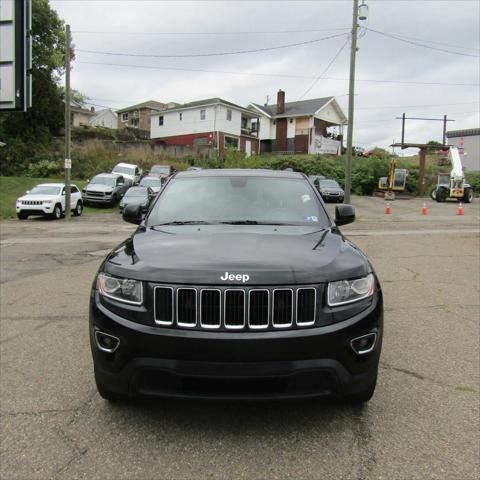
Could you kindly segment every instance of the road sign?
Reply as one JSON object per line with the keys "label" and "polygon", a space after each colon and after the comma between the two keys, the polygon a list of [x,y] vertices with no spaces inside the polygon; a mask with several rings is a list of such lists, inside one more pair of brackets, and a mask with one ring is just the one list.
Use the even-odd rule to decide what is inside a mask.
{"label": "road sign", "polygon": [[0,111],[24,111],[31,106],[31,76],[32,48],[30,32],[31,26],[31,0],[0,0]]}
{"label": "road sign", "polygon": [[66,158],[64,162],[64,168],[67,169],[71,169],[71,160],[70,158]]}

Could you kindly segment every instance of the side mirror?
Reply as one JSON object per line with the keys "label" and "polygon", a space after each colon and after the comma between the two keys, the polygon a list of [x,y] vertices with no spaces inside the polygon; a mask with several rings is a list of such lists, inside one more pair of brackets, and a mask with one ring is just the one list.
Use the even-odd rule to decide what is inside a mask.
{"label": "side mirror", "polygon": [[335,212],[335,222],[337,226],[345,225],[351,223],[355,221],[355,208],[351,205],[346,204],[336,205]]}
{"label": "side mirror", "polygon": [[90,179],[86,179],[86,183],[87,185],[90,181]]}
{"label": "side mirror", "polygon": [[29,194],[30,192],[30,190],[28,190],[27,189],[26,194]]}
{"label": "side mirror", "polygon": [[123,215],[122,213],[123,219],[124,221],[135,224],[140,224],[143,218],[142,215],[141,206],[139,205],[126,205],[123,210]]}

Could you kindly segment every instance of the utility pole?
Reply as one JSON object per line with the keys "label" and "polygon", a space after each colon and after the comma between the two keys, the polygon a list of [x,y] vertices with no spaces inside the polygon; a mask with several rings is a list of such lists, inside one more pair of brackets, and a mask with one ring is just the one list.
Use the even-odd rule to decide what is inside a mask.
{"label": "utility pole", "polygon": [[66,25],[66,35],[65,58],[65,161],[64,165],[65,169],[65,219],[70,221],[71,211],[71,185],[70,187],[71,179],[70,175],[71,171],[71,125],[70,102],[70,70],[71,38],[70,25]]}
{"label": "utility pole", "polygon": [[353,0],[353,16],[351,36],[350,72],[349,81],[349,92],[348,115],[347,149],[346,153],[345,170],[345,202],[350,203],[351,182],[353,138],[354,97],[355,77],[355,68],[357,44],[358,18],[358,0]]}

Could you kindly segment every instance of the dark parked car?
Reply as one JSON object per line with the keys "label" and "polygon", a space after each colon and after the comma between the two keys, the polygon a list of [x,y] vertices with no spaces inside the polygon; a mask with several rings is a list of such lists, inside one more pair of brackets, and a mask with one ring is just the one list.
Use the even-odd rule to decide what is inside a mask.
{"label": "dark parked car", "polygon": [[143,214],[147,211],[150,205],[151,201],[155,196],[155,194],[151,188],[146,186],[134,186],[128,189],[128,190],[118,205],[121,213],[127,205],[131,205],[140,207],[140,210]]}
{"label": "dark parked car", "polygon": [[91,179],[82,191],[84,204],[92,204],[115,205],[121,199],[132,184],[130,180],[125,179],[122,175],[110,173],[101,173]]}
{"label": "dark parked car", "polygon": [[344,195],[345,195],[343,190],[335,180],[331,179],[320,179],[319,182],[318,190],[320,194],[325,202],[331,202],[329,201],[343,203],[344,199]]}
{"label": "dark parked car", "polygon": [[311,175],[308,177],[313,184],[314,184],[317,189],[319,189],[320,184],[319,183],[321,179],[325,179],[327,177],[320,175]]}
{"label": "dark parked car", "polygon": [[383,333],[383,304],[380,284],[367,257],[340,233],[338,226],[355,221],[354,207],[337,204],[335,219],[330,218],[318,192],[304,174],[284,171],[219,169],[176,173],[159,194],[145,216],[137,206],[126,206],[123,218],[139,225],[135,233],[111,252],[101,265],[92,288],[90,300],[90,337],[96,383],[100,396],[113,401],[138,395],[222,399],[282,399],[333,396],[360,402],[368,401],[375,390]]}
{"label": "dark parked car", "polygon": [[149,187],[156,194],[160,191],[162,187],[162,183],[161,179],[156,176],[150,176],[150,175],[142,178],[139,184],[140,186],[145,187]]}

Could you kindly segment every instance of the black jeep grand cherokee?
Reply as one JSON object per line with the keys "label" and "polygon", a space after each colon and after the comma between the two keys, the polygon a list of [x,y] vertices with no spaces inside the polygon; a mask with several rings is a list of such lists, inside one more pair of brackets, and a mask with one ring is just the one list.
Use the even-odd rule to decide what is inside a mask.
{"label": "black jeep grand cherokee", "polygon": [[337,205],[335,222],[329,217],[319,194],[303,174],[285,171],[247,170],[203,170],[178,173],[170,179],[144,218],[136,206],[127,206],[123,219],[140,225],[135,233],[110,253],[100,268],[91,293],[90,312],[90,335],[96,383],[102,397],[113,400],[140,395],[221,399],[280,399],[331,396],[362,402],[370,399],[375,389],[382,339],[383,307],[380,285],[366,256],[355,246],[343,237],[337,227],[355,220],[354,208],[348,205]]}

